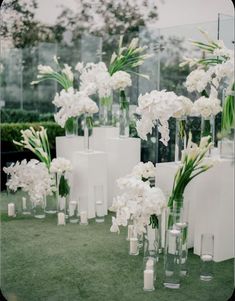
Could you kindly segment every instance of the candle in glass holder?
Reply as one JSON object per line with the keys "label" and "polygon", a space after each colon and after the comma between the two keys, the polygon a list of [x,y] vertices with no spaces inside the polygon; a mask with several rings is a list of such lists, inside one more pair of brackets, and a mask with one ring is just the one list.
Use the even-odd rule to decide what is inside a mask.
{"label": "candle in glass holder", "polygon": [[153,291],[154,289],[154,274],[153,270],[147,269],[144,272],[144,288],[142,288],[146,291]]}
{"label": "candle in glass holder", "polygon": [[88,224],[87,213],[87,211],[81,211],[80,214],[80,224]]}
{"label": "candle in glass holder", "polygon": [[132,238],[134,235],[134,225],[128,225],[128,229],[127,240],[131,240],[129,239]]}
{"label": "candle in glass holder", "polygon": [[9,203],[8,206],[8,216],[11,217],[15,217],[16,216],[15,209],[15,204],[13,203]]}
{"label": "candle in glass holder", "polygon": [[26,210],[26,198],[24,197],[22,197],[22,206],[23,210]]}
{"label": "candle in glass holder", "polygon": [[129,254],[132,255],[138,255],[139,253],[138,243],[138,239],[134,237],[130,238],[130,247]]}
{"label": "candle in glass holder", "polygon": [[58,225],[65,225],[65,214],[63,212],[59,212],[58,215]]}

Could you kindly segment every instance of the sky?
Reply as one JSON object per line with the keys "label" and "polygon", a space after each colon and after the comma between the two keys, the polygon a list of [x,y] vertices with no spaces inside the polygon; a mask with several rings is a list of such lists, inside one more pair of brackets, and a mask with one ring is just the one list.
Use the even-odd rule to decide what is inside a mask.
{"label": "sky", "polygon": [[[217,20],[218,12],[226,15],[234,15],[234,11],[233,4],[231,0],[161,0],[156,0],[158,7],[159,19],[157,22],[157,27],[162,28],[169,27],[179,25],[200,23],[205,22]],[[76,8],[75,0],[38,0],[39,8],[36,17],[41,20],[48,24],[53,24],[61,10],[61,4],[68,6],[73,9],[77,9]]]}

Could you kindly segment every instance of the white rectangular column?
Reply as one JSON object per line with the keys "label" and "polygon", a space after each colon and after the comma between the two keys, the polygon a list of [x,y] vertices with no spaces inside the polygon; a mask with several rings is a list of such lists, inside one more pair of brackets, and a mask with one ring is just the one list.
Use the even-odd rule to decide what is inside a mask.
{"label": "white rectangular column", "polygon": [[135,165],[139,163],[140,161],[141,142],[139,138],[108,138],[107,141],[106,149],[108,157],[108,209],[112,205],[114,197],[118,195],[120,192],[117,186],[116,180],[119,178],[124,176],[130,173]]}
{"label": "white rectangular column", "polygon": [[201,238],[201,234],[206,233],[210,233],[214,234],[214,259],[216,262],[229,259],[234,257],[234,164],[232,161],[224,159],[217,159],[214,163],[213,167],[198,177],[194,183],[197,188],[196,192],[197,200],[195,208],[196,216],[194,239],[194,253],[200,256]]}
{"label": "white rectangular column", "polygon": [[81,211],[88,211],[88,218],[95,218],[95,196],[94,187],[97,185],[102,185],[104,194],[104,211],[107,215],[107,157],[106,153],[97,151],[87,152],[83,152],[79,151],[74,153],[73,158],[73,170],[72,183],[71,200],[79,200],[79,207]]}
{"label": "white rectangular column", "polygon": [[117,127],[111,127],[106,126],[108,127],[94,127],[93,130],[93,143],[92,147],[94,150],[101,151],[106,151],[106,146],[108,137],[109,138],[118,138],[119,136],[119,128]]}
{"label": "white rectangular column", "polygon": [[59,136],[61,137],[56,137],[56,156],[65,158],[71,161],[72,161],[73,155],[74,152],[79,151],[83,151],[84,149],[84,137],[82,136],[74,136],[70,137],[64,136]]}

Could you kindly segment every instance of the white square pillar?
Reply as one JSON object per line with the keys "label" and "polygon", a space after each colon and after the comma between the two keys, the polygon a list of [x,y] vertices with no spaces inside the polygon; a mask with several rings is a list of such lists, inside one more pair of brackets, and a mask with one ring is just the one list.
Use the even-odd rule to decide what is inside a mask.
{"label": "white square pillar", "polygon": [[88,152],[80,151],[74,153],[72,162],[73,166],[72,184],[71,199],[79,201],[79,207],[82,212],[84,210],[88,212],[88,218],[95,218],[95,198],[94,189],[95,185],[102,185],[104,194],[104,211],[107,215],[107,154],[103,152],[96,151]]}
{"label": "white square pillar", "polygon": [[108,127],[94,127],[93,130],[93,144],[92,146],[94,150],[101,151],[106,151],[106,146],[108,137],[109,138],[118,138],[119,136],[119,128],[117,127],[111,127],[106,126]]}
{"label": "white square pillar", "polygon": [[198,177],[195,182],[195,186],[197,186],[196,194],[197,200],[195,208],[196,215],[194,239],[194,253],[200,256],[201,238],[201,234],[206,233],[210,233],[214,234],[214,260],[217,262],[229,259],[234,257],[234,164],[232,161],[224,159],[216,159],[213,167]]}
{"label": "white square pillar", "polygon": [[118,195],[120,191],[117,186],[116,180],[119,178],[124,176],[130,173],[135,165],[139,163],[140,161],[141,142],[139,138],[108,138],[107,140],[106,149],[108,157],[108,209],[112,205],[114,197]]}
{"label": "white square pillar", "polygon": [[70,137],[64,136],[59,136],[61,137],[56,137],[56,157],[62,157],[72,161],[73,155],[74,152],[79,151],[83,151],[84,149],[84,137],[82,136],[74,136]]}

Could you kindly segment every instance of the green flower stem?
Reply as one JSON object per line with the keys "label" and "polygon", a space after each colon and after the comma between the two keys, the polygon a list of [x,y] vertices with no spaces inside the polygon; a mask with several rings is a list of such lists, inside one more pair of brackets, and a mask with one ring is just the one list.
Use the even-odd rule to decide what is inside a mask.
{"label": "green flower stem", "polygon": [[69,183],[68,185],[68,181],[65,177],[63,173],[60,178],[59,185],[59,194],[61,197],[65,197],[69,194],[70,190]]}
{"label": "green flower stem", "polygon": [[107,107],[111,105],[112,103],[112,96],[106,96],[108,97],[104,97],[100,98],[100,102],[102,106],[107,106]]}
{"label": "green flower stem", "polygon": [[120,93],[120,109],[123,110],[128,110],[129,108],[129,103],[126,97],[125,91],[123,90],[121,90]]}
{"label": "green flower stem", "polygon": [[[234,129],[235,123],[235,119],[234,100],[234,95],[229,95],[225,98],[225,100],[223,105],[222,118],[222,133],[226,135],[226,134],[230,132],[233,127]],[[233,83],[232,88],[231,90],[233,94],[235,93],[235,83]]]}

